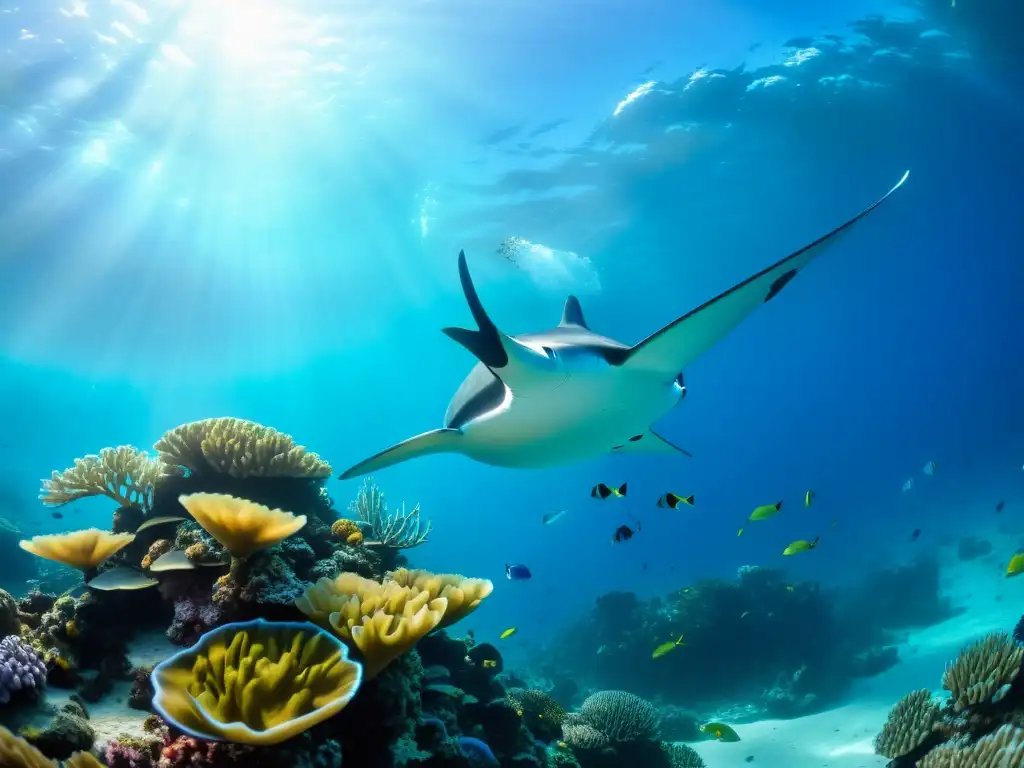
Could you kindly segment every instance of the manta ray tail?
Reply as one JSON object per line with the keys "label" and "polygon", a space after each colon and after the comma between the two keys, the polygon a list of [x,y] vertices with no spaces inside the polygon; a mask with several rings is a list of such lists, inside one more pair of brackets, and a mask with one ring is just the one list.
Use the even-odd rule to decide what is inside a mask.
{"label": "manta ray tail", "polygon": [[444,428],[432,430],[403,441],[357,464],[340,475],[342,480],[368,474],[411,459],[438,453],[459,452],[459,442],[463,436],[461,430]]}
{"label": "manta ray tail", "polygon": [[479,330],[473,330],[455,327],[444,328],[443,332],[452,339],[463,346],[492,371],[503,368],[508,365],[508,355],[502,341],[502,334],[491,320],[481,302],[471,279],[464,251],[459,251],[458,264],[461,285],[471,312]]}

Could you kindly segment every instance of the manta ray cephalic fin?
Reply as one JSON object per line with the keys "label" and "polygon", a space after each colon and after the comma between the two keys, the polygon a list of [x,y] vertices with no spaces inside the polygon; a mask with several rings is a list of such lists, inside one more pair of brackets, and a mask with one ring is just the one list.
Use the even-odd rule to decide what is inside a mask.
{"label": "manta ray cephalic fin", "polygon": [[626,351],[617,364],[674,376],[726,336],[759,306],[775,297],[807,264],[837,242],[861,220],[883,203],[905,182],[909,175],[909,170],[886,194],[852,218],[830,232],[672,322]]}
{"label": "manta ray cephalic fin", "polygon": [[361,462],[342,473],[339,479],[347,479],[374,472],[411,459],[438,453],[459,453],[459,443],[464,436],[460,430],[444,428],[429,431],[405,440]]}
{"label": "manta ray cephalic fin", "polygon": [[690,453],[684,449],[675,445],[650,429],[645,432],[632,437],[625,443],[612,448],[612,453],[633,453],[682,455],[692,457]]}

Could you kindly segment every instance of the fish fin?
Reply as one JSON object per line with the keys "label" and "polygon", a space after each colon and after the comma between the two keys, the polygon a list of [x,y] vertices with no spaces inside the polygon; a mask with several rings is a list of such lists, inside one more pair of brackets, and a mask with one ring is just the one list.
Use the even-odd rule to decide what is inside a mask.
{"label": "fish fin", "polygon": [[690,495],[690,496],[684,498],[683,500],[687,505],[692,506],[693,506],[695,502],[694,499],[695,499],[694,495]]}
{"label": "fish fin", "polygon": [[549,372],[551,368],[551,360],[548,355],[525,344],[500,331],[490,318],[482,304],[472,280],[464,251],[459,251],[458,266],[461,286],[472,315],[477,326],[477,330],[455,327],[442,328],[442,332],[465,348],[505,384],[511,388],[535,379],[538,375]]}
{"label": "fish fin", "polygon": [[459,442],[464,435],[460,430],[444,428],[429,431],[403,441],[359,463],[342,473],[339,479],[347,479],[374,472],[411,459],[438,453],[458,453],[460,449]]}
{"label": "fish fin", "polygon": [[693,457],[690,453],[684,449],[675,445],[649,428],[646,432],[634,436],[622,445],[615,446],[612,450],[616,453],[681,454],[688,457]]}
{"label": "fish fin", "polygon": [[620,496],[625,497],[627,494],[627,483],[625,482],[618,488],[618,492]]}
{"label": "fish fin", "polygon": [[725,337],[759,306],[773,298],[808,264],[881,204],[904,183],[909,175],[909,170],[887,193],[854,217],[825,235],[675,320],[626,351],[614,363],[673,377]]}
{"label": "fish fin", "polygon": [[589,330],[589,326],[586,323],[579,300],[575,296],[571,295],[567,297],[564,307],[560,326],[577,326]]}

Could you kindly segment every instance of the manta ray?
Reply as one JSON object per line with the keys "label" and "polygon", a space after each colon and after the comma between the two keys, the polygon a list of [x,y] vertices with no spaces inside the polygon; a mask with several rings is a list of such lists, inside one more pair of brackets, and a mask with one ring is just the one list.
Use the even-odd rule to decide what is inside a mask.
{"label": "manta ray", "polygon": [[472,281],[464,251],[457,256],[461,286],[478,329],[451,327],[442,330],[479,360],[450,401],[442,427],[411,437],[357,464],[343,473],[341,479],[356,477],[425,455],[454,452],[489,465],[514,468],[541,468],[567,464],[612,453],[689,454],[650,428],[687,396],[683,370],[732,331],[759,306],[775,298],[799,272],[892,195],[909,177],[909,170],[883,197],[837,228],[680,317],[631,347],[590,330],[577,297],[568,296],[559,325],[547,331],[511,336],[499,330],[486,311]]}

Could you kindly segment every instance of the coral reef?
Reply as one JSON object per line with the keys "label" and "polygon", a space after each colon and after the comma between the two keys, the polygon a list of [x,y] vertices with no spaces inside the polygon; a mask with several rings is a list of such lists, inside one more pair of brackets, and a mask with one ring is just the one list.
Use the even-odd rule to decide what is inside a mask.
{"label": "coral reef", "polygon": [[624,691],[600,691],[588,697],[581,706],[579,714],[586,723],[602,733],[612,741],[634,741],[639,739],[652,738],[657,732],[658,726],[657,713],[652,705],[640,697]]}
{"label": "coral reef", "polygon": [[[28,743],[25,739],[17,737],[4,727],[0,725],[0,764],[6,768],[54,768],[54,763],[38,749]],[[87,752],[81,752],[70,755],[64,768],[102,768],[102,764]]]}
{"label": "coral reef", "polygon": [[964,648],[956,659],[946,667],[942,685],[952,694],[943,706],[932,701],[928,690],[915,691],[905,696],[893,707],[882,730],[874,740],[877,754],[891,759],[890,768],[957,768],[962,765],[977,768],[1024,765],[1024,677],[1020,673],[1024,647],[1017,645],[1008,634],[997,631]]}
{"label": "coral reef", "polygon": [[[832,595],[824,593],[815,583],[791,583],[781,571],[756,567],[741,567],[735,580],[703,580],[658,598],[642,601],[630,592],[612,592],[599,597],[590,613],[572,624],[547,647],[549,666],[593,689],[624,689],[661,702],[703,709],[727,708],[753,702],[760,714],[771,717],[794,717],[839,701],[854,678],[878,673],[898,661],[888,633],[862,614],[858,598],[853,601],[854,610],[843,612]],[[653,658],[655,648],[675,638],[685,635],[685,649]],[[758,653],[749,653],[750,638],[757,638]]]}
{"label": "coral reef", "polygon": [[36,536],[20,542],[22,549],[43,558],[55,561],[67,566],[88,572],[96,568],[104,561],[134,541],[134,534],[116,534],[93,528],[59,534]]}

